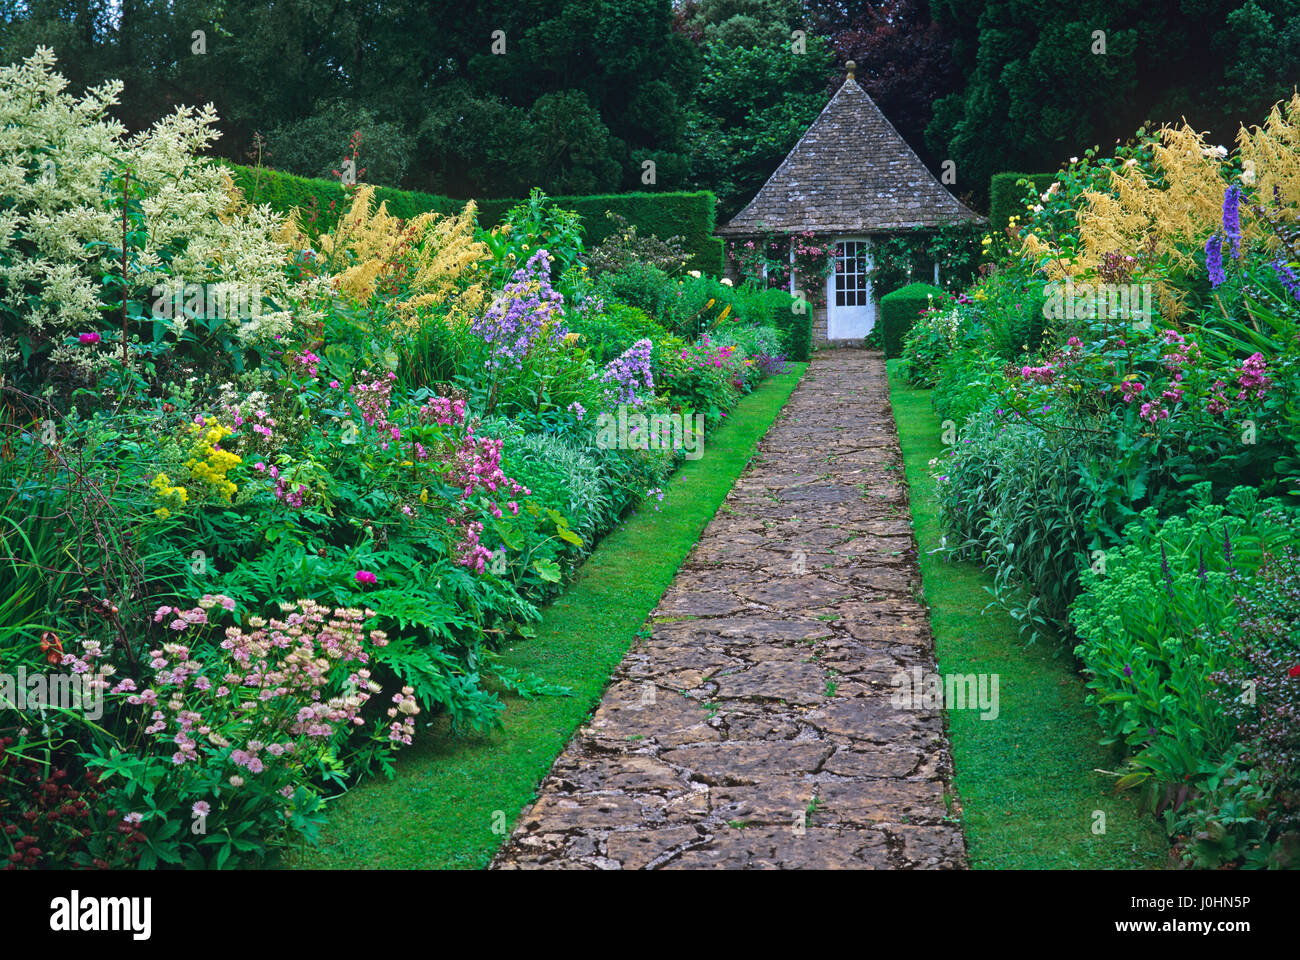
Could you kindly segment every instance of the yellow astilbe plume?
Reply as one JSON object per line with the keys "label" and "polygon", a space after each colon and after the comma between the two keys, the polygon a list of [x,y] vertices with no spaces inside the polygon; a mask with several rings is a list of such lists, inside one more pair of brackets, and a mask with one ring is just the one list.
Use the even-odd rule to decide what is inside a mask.
{"label": "yellow astilbe plume", "polygon": [[[478,265],[491,254],[486,245],[474,239],[476,206],[472,201],[453,217],[427,211],[407,222],[390,215],[384,202],[374,205],[374,187],[365,184],[357,190],[350,207],[330,233],[321,235],[316,245],[334,287],[342,295],[361,302],[370,299],[384,282],[396,281],[405,295],[394,303],[402,318],[400,325],[409,329],[419,325],[416,316],[421,307],[444,306],[449,320],[457,323],[482,310],[488,294],[478,277]],[[305,244],[296,210],[281,230],[282,241],[299,247]]]}
{"label": "yellow astilbe plume", "polygon": [[409,320],[420,308],[445,303],[448,307],[448,320],[462,322],[482,310],[489,298],[484,283],[476,279],[466,283],[479,274],[478,266],[490,255],[487,245],[475,240],[476,204],[470,200],[458,215],[449,218],[427,214],[413,222],[420,227],[419,239],[414,248],[414,266],[408,285],[413,295],[399,303],[399,311]]}
{"label": "yellow astilbe plume", "polygon": [[1276,186],[1278,199],[1284,207],[1293,209],[1300,205],[1300,94],[1294,93],[1289,102],[1274,104],[1263,126],[1255,126],[1248,131],[1244,126],[1238,131],[1237,142],[1243,168],[1243,182],[1254,187],[1261,204],[1271,204]]}
{"label": "yellow astilbe plume", "polygon": [[1058,249],[1031,232],[1025,232],[1021,238],[1020,253],[1034,262],[1042,262],[1041,270],[1050,281],[1062,281],[1068,277],[1074,277],[1081,269],[1075,261],[1063,258]]}
{"label": "yellow astilbe plume", "polygon": [[[1030,233],[1021,238],[1021,253],[1043,263],[1043,271],[1053,281],[1095,273],[1107,253],[1135,255],[1162,262],[1179,271],[1197,270],[1196,254],[1209,234],[1222,227],[1223,202],[1229,183],[1222,170],[1225,150],[1208,146],[1202,135],[1185,124],[1162,127],[1152,152],[1157,177],[1148,176],[1132,161],[1111,171],[1109,189],[1084,192],[1077,214],[1079,245],[1073,257],[1067,259],[1049,243]],[[1299,96],[1288,106],[1285,118],[1276,107],[1262,131],[1259,127],[1253,136],[1243,129],[1238,138],[1243,154],[1261,185],[1277,183],[1283,197],[1300,197],[1300,130],[1292,120],[1300,117]],[[1185,293],[1172,284],[1156,280],[1153,286],[1165,316],[1176,317],[1185,312]],[[1239,212],[1243,244],[1261,237],[1261,227],[1244,204]]]}
{"label": "yellow astilbe plume", "polygon": [[320,237],[317,246],[333,273],[333,284],[341,294],[357,300],[368,300],[375,292],[377,281],[396,260],[399,249],[408,236],[400,220],[388,214],[385,201],[374,207],[374,186],[364,185],[358,188],[348,211],[340,218],[333,231]]}
{"label": "yellow astilbe plume", "polygon": [[278,242],[293,249],[305,249],[308,245],[308,239],[302,227],[298,208],[295,207],[287,214],[279,227],[274,234],[274,239]]}
{"label": "yellow astilbe plume", "polygon": [[229,223],[232,219],[245,216],[252,210],[251,206],[247,201],[242,191],[234,182],[228,171],[223,168],[220,175],[221,179],[221,184],[227,199],[227,204],[218,214],[219,219],[224,223]]}

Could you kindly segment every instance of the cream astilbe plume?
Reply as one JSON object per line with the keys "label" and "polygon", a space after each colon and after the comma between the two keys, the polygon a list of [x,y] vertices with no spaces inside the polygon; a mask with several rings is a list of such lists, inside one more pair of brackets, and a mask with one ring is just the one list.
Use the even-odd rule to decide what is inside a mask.
{"label": "cream astilbe plume", "polygon": [[1272,204],[1276,187],[1278,200],[1283,208],[1294,212],[1300,205],[1300,94],[1294,94],[1289,101],[1274,105],[1263,126],[1254,126],[1249,131],[1243,126],[1237,134],[1238,151],[1244,165],[1249,164],[1255,178],[1257,195],[1262,206]]}

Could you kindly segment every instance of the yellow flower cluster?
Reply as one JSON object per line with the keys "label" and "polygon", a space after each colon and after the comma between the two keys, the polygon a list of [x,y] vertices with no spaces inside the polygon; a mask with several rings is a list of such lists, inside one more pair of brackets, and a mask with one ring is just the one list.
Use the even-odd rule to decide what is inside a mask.
{"label": "yellow flower cluster", "polygon": [[226,502],[230,502],[238,487],[225,476],[229,470],[241,463],[241,458],[229,451],[216,449],[221,440],[233,432],[230,428],[217,424],[204,427],[194,424],[190,428],[194,435],[189,458],[183,464],[193,479],[206,485]]}
{"label": "yellow flower cluster", "polygon": [[189,496],[188,491],[184,486],[173,485],[166,474],[161,472],[152,480],[150,485],[163,504],[154,510],[155,515],[165,519],[171,515],[171,507],[179,507],[188,501]]}
{"label": "yellow flower cluster", "polygon": [[149,484],[162,504],[153,512],[160,517],[165,518],[191,500],[191,494],[198,501],[213,493],[228,504],[237,490],[236,484],[227,477],[228,472],[242,462],[241,458],[230,451],[218,449],[218,443],[234,431],[220,424],[189,424],[186,431],[187,436],[183,443],[188,443],[188,457],[182,465],[189,477],[175,483],[165,473],[159,472]]}

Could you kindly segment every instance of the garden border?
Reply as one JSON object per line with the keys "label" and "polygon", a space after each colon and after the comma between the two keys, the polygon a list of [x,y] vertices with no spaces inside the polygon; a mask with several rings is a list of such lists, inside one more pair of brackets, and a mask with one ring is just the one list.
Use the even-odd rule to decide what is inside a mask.
{"label": "garden border", "polygon": [[[1022,644],[1012,619],[1002,610],[988,610],[991,575],[972,563],[952,563],[940,557],[942,531],[928,462],[942,453],[942,427],[930,404],[930,392],[906,384],[898,359],[887,362],[891,402],[904,460],[912,520],[939,674],[999,672],[1002,703],[998,721],[983,723],[977,711],[949,711],[948,728],[972,869],[1111,869],[1162,868],[1168,865],[1168,843],[1156,820],[1143,812],[1135,795],[1113,793],[1114,779],[1099,772],[1118,763],[1099,743],[1102,732],[1069,652]],[[1105,812],[1105,834],[1093,834],[1094,810]]]}
{"label": "garden border", "polygon": [[574,732],[598,704],[612,674],[694,546],[802,378],[808,365],[796,362],[790,372],[770,378],[739,402],[716,435],[706,441],[704,458],[688,462],[668,481],[663,502],[654,511],[645,504],[599,543],[566,590],[544,608],[536,636],[502,652],[503,665],[573,689],[573,696],[525,700],[508,695],[500,729],[484,735],[451,736],[445,720],[438,720],[436,735],[421,737],[398,758],[395,780],[369,780],[330,804],[321,846],[293,854],[289,865],[299,869],[378,868],[482,868],[488,864]]}

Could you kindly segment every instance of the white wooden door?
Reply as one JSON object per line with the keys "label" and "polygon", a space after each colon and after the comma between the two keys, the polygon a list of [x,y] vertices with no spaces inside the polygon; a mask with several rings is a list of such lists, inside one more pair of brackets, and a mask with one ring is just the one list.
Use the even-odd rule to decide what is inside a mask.
{"label": "white wooden door", "polygon": [[870,275],[873,265],[869,241],[864,238],[844,238],[836,240],[834,254],[834,270],[827,276],[827,339],[859,339],[865,337],[874,327],[876,310]]}

